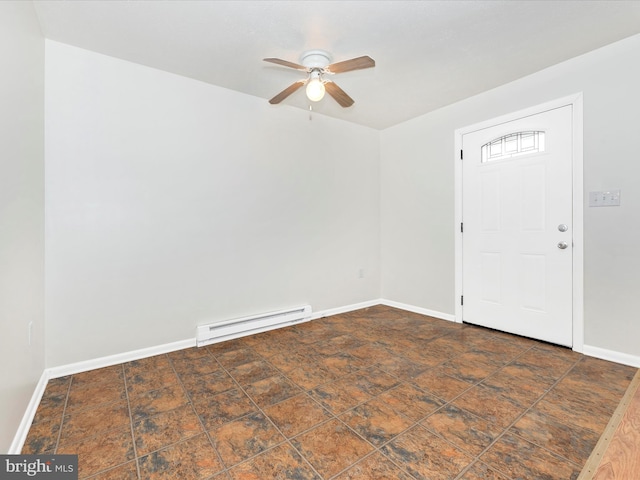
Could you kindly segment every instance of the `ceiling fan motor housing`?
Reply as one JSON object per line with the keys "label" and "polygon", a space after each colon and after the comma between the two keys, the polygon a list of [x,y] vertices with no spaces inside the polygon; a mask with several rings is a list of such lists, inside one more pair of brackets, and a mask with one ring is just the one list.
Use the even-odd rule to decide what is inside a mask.
{"label": "ceiling fan motor housing", "polygon": [[332,59],[331,55],[327,52],[322,50],[311,50],[302,54],[300,61],[302,65],[310,69],[319,68],[321,69],[331,64]]}

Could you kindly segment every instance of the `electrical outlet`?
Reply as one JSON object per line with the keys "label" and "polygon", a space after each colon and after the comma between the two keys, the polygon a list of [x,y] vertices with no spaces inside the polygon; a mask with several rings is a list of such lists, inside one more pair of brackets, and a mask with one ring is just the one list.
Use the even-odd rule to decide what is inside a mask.
{"label": "electrical outlet", "polygon": [[28,325],[28,345],[31,346],[32,340],[33,321],[30,321]]}
{"label": "electrical outlet", "polygon": [[358,275],[360,279],[364,278],[364,269],[362,268],[360,268],[358,272]]}

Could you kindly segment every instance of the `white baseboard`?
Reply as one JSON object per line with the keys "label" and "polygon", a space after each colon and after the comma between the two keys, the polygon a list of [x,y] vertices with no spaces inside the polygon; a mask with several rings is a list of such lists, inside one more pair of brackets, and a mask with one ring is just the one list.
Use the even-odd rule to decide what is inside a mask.
{"label": "white baseboard", "polygon": [[640,356],[628,354],[587,345],[584,344],[582,353],[589,356],[626,365],[628,365],[636,368],[640,368]]}
{"label": "white baseboard", "polygon": [[455,315],[431,310],[406,304],[385,299],[381,299],[377,302],[383,305],[408,311],[448,321],[455,322]]}
{"label": "white baseboard", "polygon": [[152,356],[171,352],[196,346],[196,338],[184,340],[170,343],[123,353],[88,360],[66,365],[50,368],[45,371],[48,372],[48,378],[56,378],[71,374],[75,374],[91,370],[119,364]]}
{"label": "white baseboard", "polygon": [[312,313],[311,320],[315,320],[321,318],[329,316],[336,315],[370,307],[373,306],[378,305],[382,302],[378,299],[374,299],[376,300],[372,300],[358,303],[336,308],[328,309]]}
{"label": "white baseboard", "polygon": [[49,379],[47,370],[44,370],[35,388],[17,431],[7,453],[11,455],[20,454],[24,445],[25,441],[39,405],[46,388],[47,383]]}

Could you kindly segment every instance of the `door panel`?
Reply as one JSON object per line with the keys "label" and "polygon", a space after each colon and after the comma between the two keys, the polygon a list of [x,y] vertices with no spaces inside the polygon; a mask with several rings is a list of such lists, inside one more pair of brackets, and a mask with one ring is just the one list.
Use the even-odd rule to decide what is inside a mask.
{"label": "door panel", "polygon": [[[462,213],[464,232],[462,236],[463,321],[568,346],[572,343],[572,106],[566,106],[466,134],[463,138],[464,159],[462,169]],[[568,249],[557,248],[560,241],[568,242]],[[565,233],[558,230],[560,223],[569,226]]]}

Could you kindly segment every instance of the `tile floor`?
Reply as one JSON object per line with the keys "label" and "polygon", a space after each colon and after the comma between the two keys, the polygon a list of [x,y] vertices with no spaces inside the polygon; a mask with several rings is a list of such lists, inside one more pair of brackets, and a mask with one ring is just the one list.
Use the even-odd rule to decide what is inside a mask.
{"label": "tile floor", "polygon": [[456,324],[382,306],[378,306],[198,349],[194,348],[52,380],[47,386],[22,453],[79,453],[80,478],[124,480],[129,479],[401,479],[576,479],[637,369],[582,356],[567,349],[472,326]]}

